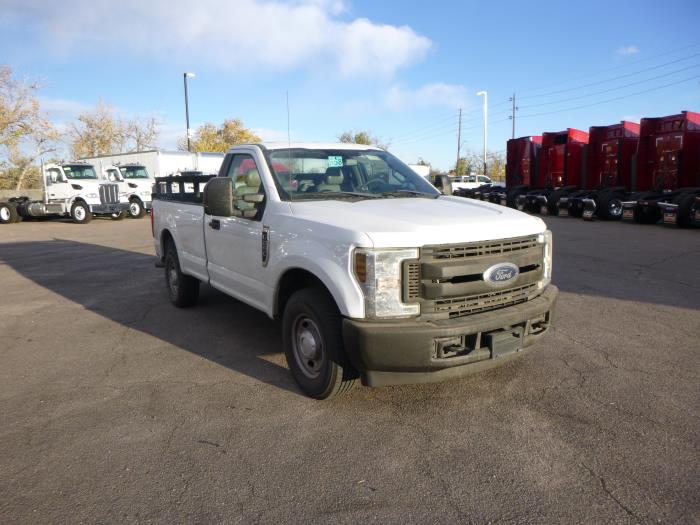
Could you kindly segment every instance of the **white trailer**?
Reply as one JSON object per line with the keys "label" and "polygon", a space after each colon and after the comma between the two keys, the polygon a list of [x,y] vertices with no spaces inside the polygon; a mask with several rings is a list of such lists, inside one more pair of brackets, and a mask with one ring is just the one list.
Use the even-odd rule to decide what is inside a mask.
{"label": "white trailer", "polygon": [[103,172],[108,166],[124,164],[136,164],[143,165],[152,178],[173,175],[183,171],[200,171],[204,173],[218,173],[220,167],[224,157],[224,153],[193,153],[178,151],[149,150],[140,152],[105,155],[81,159],[96,166]]}

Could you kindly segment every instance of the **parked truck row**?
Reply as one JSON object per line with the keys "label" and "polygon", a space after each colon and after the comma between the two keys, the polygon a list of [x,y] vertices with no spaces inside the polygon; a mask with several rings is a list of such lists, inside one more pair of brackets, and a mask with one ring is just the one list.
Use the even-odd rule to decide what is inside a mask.
{"label": "parked truck row", "polygon": [[700,114],[688,111],[677,114],[654,118],[643,118],[639,124],[627,121],[607,126],[592,126],[588,132],[572,128],[509,140],[507,144],[506,188],[483,186],[469,192],[466,196],[501,204],[534,213],[611,220],[629,219],[646,225],[661,221],[683,227],[700,226]]}
{"label": "parked truck row", "polygon": [[0,203],[0,225],[40,218],[70,218],[79,223],[87,223],[95,216],[105,216],[117,221],[126,217],[142,218],[151,208],[154,174],[183,175],[201,175],[200,167],[208,172],[217,172],[224,154],[212,153],[199,153],[148,151],[139,153],[118,154],[68,162],[42,165],[41,176],[43,197],[39,200],[21,195]]}

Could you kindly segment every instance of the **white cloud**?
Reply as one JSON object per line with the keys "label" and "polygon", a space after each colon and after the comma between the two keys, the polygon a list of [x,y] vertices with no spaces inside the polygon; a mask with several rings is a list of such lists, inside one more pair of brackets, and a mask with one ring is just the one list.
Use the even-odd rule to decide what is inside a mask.
{"label": "white cloud", "polygon": [[42,111],[46,112],[51,120],[60,127],[66,127],[66,121],[72,120],[78,117],[80,113],[93,110],[95,106],[73,100],[47,97],[41,96],[39,99]]}
{"label": "white cloud", "polygon": [[637,46],[633,45],[628,45],[630,46],[623,46],[617,49],[616,53],[620,55],[633,55],[638,53],[639,52],[639,48]]}
{"label": "white cloud", "polygon": [[413,109],[430,107],[443,106],[451,108],[464,108],[468,106],[468,95],[469,91],[466,86],[453,84],[441,83],[431,83],[422,86],[415,90],[407,89],[397,86],[393,86],[385,93],[385,103],[390,109],[397,110]]}
{"label": "white cloud", "polygon": [[64,0],[60,2],[47,2],[43,0],[4,0],[3,13],[14,22],[32,26],[46,37],[47,52],[77,53],[87,49],[96,53],[102,51],[128,52],[134,56],[210,65],[229,70],[235,67],[261,67],[273,71],[310,67],[340,72],[345,75],[392,75],[399,69],[424,58],[433,43],[407,26],[380,25],[364,18],[348,20],[345,4],[338,0],[297,0],[289,2],[266,0],[154,0],[150,1],[136,0]]}

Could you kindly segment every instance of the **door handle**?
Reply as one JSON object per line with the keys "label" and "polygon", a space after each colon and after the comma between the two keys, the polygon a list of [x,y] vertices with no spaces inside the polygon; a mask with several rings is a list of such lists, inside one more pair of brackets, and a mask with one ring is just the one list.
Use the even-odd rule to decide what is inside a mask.
{"label": "door handle", "polygon": [[208,223],[211,228],[216,230],[220,230],[220,228],[221,224],[219,219],[213,219]]}

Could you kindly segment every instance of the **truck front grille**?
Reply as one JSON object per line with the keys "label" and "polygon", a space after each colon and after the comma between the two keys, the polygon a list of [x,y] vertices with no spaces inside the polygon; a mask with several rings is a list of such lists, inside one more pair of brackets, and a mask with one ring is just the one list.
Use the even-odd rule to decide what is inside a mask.
{"label": "truck front grille", "polygon": [[454,318],[513,305],[527,301],[535,290],[537,290],[537,283],[532,283],[527,285],[509,289],[462,297],[440,299],[423,303],[423,307],[422,312],[426,314],[446,314],[448,318]]}
{"label": "truck front grille", "polygon": [[99,190],[100,202],[103,204],[114,204],[119,202],[119,186],[116,184],[100,184]]}
{"label": "truck front grille", "polygon": [[426,247],[422,250],[422,257],[438,259],[436,260],[475,257],[493,255],[505,254],[528,249],[533,248],[537,246],[537,236],[530,236],[526,237],[479,243],[474,243],[458,245],[449,245]]}
{"label": "truck front grille", "polygon": [[[539,293],[538,283],[543,277],[543,247],[535,236],[531,236],[468,244],[427,246],[421,249],[419,260],[405,261],[403,269],[403,301],[409,303],[421,303],[421,316],[430,319],[448,319],[513,305],[526,301]],[[484,274],[489,268],[502,263],[513,263],[519,268],[519,274],[507,289],[498,289],[484,279]]]}

